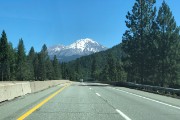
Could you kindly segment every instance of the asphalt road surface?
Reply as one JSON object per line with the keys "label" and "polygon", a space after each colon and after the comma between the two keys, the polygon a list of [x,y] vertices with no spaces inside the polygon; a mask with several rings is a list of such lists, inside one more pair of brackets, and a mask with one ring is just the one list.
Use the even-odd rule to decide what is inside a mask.
{"label": "asphalt road surface", "polygon": [[13,100],[0,103],[0,119],[5,120],[23,119],[28,120],[180,120],[180,100],[178,99],[168,97],[154,94],[136,90],[120,87],[115,87],[104,84],[94,83],[84,83],[74,82],[69,85],[67,84],[61,85],[36,93],[17,98]]}

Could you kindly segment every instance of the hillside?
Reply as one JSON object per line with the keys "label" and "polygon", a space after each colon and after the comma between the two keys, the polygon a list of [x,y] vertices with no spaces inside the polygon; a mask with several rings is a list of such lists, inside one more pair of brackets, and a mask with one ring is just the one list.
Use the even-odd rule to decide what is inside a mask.
{"label": "hillside", "polygon": [[[69,72],[69,75],[70,79],[75,80],[81,79],[82,78],[88,80],[92,80],[96,79],[101,80],[106,78],[102,78],[105,77],[103,73],[105,68],[105,65],[107,65],[108,59],[112,59],[110,64],[115,65],[113,66],[121,67],[121,61],[120,61],[122,56],[121,45],[122,44],[119,44],[105,51],[103,51],[86,56],[81,57],[75,60],[71,61],[66,64]],[[118,69],[119,76],[117,74],[114,76],[120,77],[125,77],[124,74],[125,76],[124,70],[120,69]],[[120,78],[120,79],[121,80],[123,78]],[[110,65],[109,67],[111,67]],[[99,77],[100,76],[102,77]]]}

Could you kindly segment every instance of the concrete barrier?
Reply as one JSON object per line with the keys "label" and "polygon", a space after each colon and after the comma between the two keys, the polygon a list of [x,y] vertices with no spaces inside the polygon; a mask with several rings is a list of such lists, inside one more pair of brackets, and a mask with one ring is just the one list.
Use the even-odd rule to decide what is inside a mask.
{"label": "concrete barrier", "polygon": [[10,100],[16,97],[22,96],[23,95],[22,88],[21,84],[13,84],[11,85],[5,86],[5,91],[7,96],[7,100]]}
{"label": "concrete barrier", "polygon": [[40,91],[48,88],[51,87],[55,86],[59,84],[62,84],[70,82],[69,80],[52,80],[50,81],[36,81],[30,82],[31,91],[32,93]]}
{"label": "concrete barrier", "polygon": [[30,83],[28,82],[24,83],[19,83],[17,84],[21,84],[22,88],[22,92],[24,96],[25,95],[32,92],[31,91]]}
{"label": "concrete barrier", "polygon": [[7,94],[6,94],[4,85],[0,85],[0,102],[3,101],[5,101],[7,98]]}
{"label": "concrete barrier", "polygon": [[1,101],[10,100],[20,96],[25,95],[29,93],[31,93],[30,83],[28,82],[21,82],[15,83],[11,82],[13,83],[7,82],[1,82],[0,85],[0,103]]}
{"label": "concrete barrier", "polygon": [[32,93],[40,91],[46,89],[50,87],[55,86],[59,84],[62,84],[70,82],[69,80],[52,80],[50,81],[35,81],[31,82],[27,81],[16,81],[8,82],[10,81],[4,82],[0,82],[0,102],[13,99],[17,97],[25,95],[29,93]]}

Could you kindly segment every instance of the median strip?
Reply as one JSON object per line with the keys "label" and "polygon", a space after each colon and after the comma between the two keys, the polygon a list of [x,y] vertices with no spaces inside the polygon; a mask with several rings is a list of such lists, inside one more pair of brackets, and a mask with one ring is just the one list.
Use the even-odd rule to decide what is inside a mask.
{"label": "median strip", "polygon": [[63,90],[67,87],[71,85],[72,84],[66,84],[66,85],[54,93],[52,94],[41,102],[32,108],[21,116],[16,120],[23,120],[35,111],[39,108],[50,100]]}

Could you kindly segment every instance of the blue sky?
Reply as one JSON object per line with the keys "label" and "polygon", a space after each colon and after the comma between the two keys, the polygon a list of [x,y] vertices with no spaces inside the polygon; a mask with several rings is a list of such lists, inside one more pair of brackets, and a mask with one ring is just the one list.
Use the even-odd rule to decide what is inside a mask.
{"label": "blue sky", "polygon": [[[95,40],[105,46],[109,48],[120,43],[121,41],[122,35],[126,29],[125,22],[123,22],[126,20],[125,16],[129,10],[130,12],[135,0],[0,0],[0,31],[5,30],[7,34],[9,42],[12,42],[14,47],[17,47],[18,42],[21,37],[24,41],[27,53],[32,45],[36,51],[39,51],[44,43],[48,46],[59,44],[69,45],[79,39],[84,38],[91,38]],[[180,0],[166,0],[172,11],[178,26],[180,24],[180,17],[179,10]],[[163,0],[157,0],[156,6],[159,7]]]}

